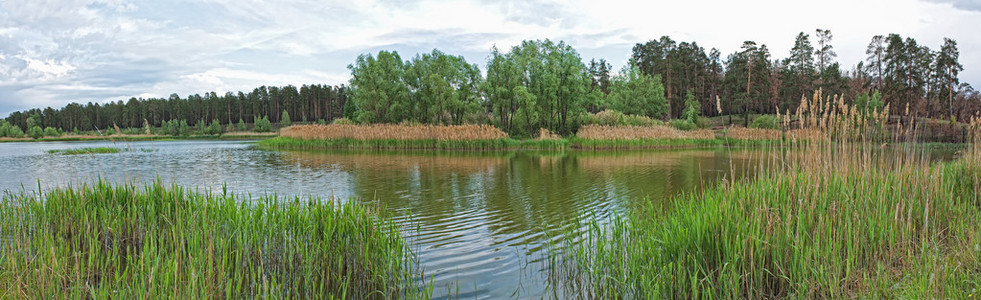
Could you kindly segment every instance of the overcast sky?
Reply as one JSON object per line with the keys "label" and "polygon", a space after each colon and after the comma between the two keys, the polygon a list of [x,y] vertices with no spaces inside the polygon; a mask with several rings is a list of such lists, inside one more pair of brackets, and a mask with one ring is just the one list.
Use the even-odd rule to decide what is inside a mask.
{"label": "overcast sky", "polygon": [[140,97],[165,97],[175,92],[183,97],[195,93],[249,90],[262,85],[342,84],[350,78],[346,67],[360,53],[375,53],[382,49],[397,50],[404,59],[437,48],[449,54],[464,55],[468,61],[483,66],[492,45],[505,49],[527,39],[563,40],[577,49],[583,59],[606,58],[618,69],[627,62],[632,45],[667,35],[678,41],[697,41],[702,48],[719,48],[725,56],[737,50],[745,39],[768,45],[774,58],[786,57],[798,31],[813,35],[815,28],[831,29],[839,62],[848,70],[865,57],[865,49],[874,34],[898,33],[938,51],[944,36],[958,41],[963,82],[981,85],[981,0],[849,0],[801,1],[698,1],[526,1],[471,0],[467,1],[289,1],[233,0],[189,1],[142,1],[108,0],[90,1],[0,0],[0,118],[16,110],[50,106],[58,108],[70,102],[108,101]]}

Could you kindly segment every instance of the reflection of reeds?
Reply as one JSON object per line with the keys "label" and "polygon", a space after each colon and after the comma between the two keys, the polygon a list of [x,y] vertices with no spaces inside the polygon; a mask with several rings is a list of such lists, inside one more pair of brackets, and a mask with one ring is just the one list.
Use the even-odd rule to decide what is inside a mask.
{"label": "reflection of reeds", "polygon": [[405,125],[383,124],[361,125],[346,125],[332,124],[330,125],[298,125],[285,128],[281,130],[280,135],[286,137],[301,139],[341,139],[370,140],[431,140],[444,141],[467,140],[495,140],[509,138],[506,133],[490,125],[456,125],[452,126],[430,125]]}
{"label": "reflection of reeds", "polygon": [[715,139],[715,134],[710,130],[701,130],[683,131],[671,127],[659,125],[651,126],[615,126],[587,125],[580,128],[576,136],[582,139],[609,140],[636,140],[641,139],[645,140],[662,139]]}
{"label": "reflection of reeds", "polygon": [[99,183],[92,187],[68,188],[47,192],[40,199],[34,195],[4,196],[0,206],[0,298],[267,298],[389,298],[416,297],[415,275],[410,270],[411,256],[394,223],[377,215],[375,211],[351,201],[340,206],[331,201],[265,198],[257,200],[239,199],[232,195],[210,195],[188,192],[176,187],[168,188],[156,183],[143,189]]}
{"label": "reflection of reeds", "polygon": [[[972,143],[960,161],[932,164],[923,149],[908,142],[915,141],[915,128],[906,122],[898,124],[893,136],[885,128],[887,112],[860,112],[837,97],[824,97],[818,91],[813,98],[802,100],[801,109],[796,112],[797,130],[785,141],[801,151],[787,152],[778,146],[760,167],[772,173],[744,182],[731,183],[705,192],[677,197],[667,208],[653,204],[607,226],[598,222],[570,231],[567,236],[587,236],[572,246],[566,260],[553,260],[551,279],[574,294],[592,298],[852,298],[872,296],[878,298],[962,298],[975,293],[981,277],[981,228],[978,224],[981,208],[981,121],[971,120]],[[785,128],[789,128],[789,115],[784,118]]]}
{"label": "reflection of reeds", "polygon": [[304,167],[315,169],[327,166],[338,167],[344,170],[372,171],[387,170],[404,170],[417,167],[421,170],[425,170],[441,172],[475,172],[493,169],[507,164],[508,156],[448,155],[442,155],[422,154],[416,155],[401,153],[392,154],[367,152],[351,153],[337,153],[289,151],[284,153],[285,158],[290,160],[291,164],[297,164]]}

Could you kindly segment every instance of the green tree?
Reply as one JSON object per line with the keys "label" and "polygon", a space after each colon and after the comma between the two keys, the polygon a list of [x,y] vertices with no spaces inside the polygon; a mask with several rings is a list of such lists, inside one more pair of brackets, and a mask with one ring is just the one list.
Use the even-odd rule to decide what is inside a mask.
{"label": "green tree", "polygon": [[693,93],[690,89],[687,93],[685,103],[685,108],[682,114],[682,119],[686,120],[696,125],[700,125],[698,118],[700,117],[701,107],[699,101],[696,100]]}
{"label": "green tree", "polygon": [[959,85],[958,73],[965,68],[958,62],[959,54],[956,41],[949,38],[944,38],[944,43],[936,57],[935,63],[938,80],[938,84],[940,88],[939,94],[946,96],[948,103],[948,116],[953,116],[953,100],[955,92],[955,86]]}
{"label": "green tree", "polygon": [[243,132],[247,130],[247,126],[243,119],[240,118],[238,122],[237,129],[239,131]]}
{"label": "green tree", "polygon": [[291,119],[289,114],[287,110],[283,110],[281,115],[280,122],[280,126],[283,127],[287,127],[292,125]]}
{"label": "green tree", "polygon": [[813,84],[816,79],[814,57],[814,49],[809,40],[809,36],[802,32],[800,32],[795,40],[794,46],[790,52],[790,56],[783,61],[783,67],[780,72],[780,78],[782,83],[780,91],[780,98],[784,101],[781,106],[785,110],[792,110],[802,97],[812,93],[814,89]]}
{"label": "green tree", "polygon": [[631,64],[631,67],[625,67],[617,76],[613,77],[611,84],[611,92],[607,100],[611,108],[626,114],[641,115],[653,118],[664,118],[667,114],[668,108],[663,86],[658,75],[652,78],[650,75],[644,74],[635,66]]}
{"label": "green tree", "polygon": [[503,55],[495,49],[488,63],[487,81],[483,88],[485,95],[502,129],[513,135],[530,136],[533,132],[520,132],[528,129],[516,128],[513,123],[515,114],[520,107],[518,99],[514,93],[517,86],[524,86],[534,97],[538,118],[538,124],[529,124],[524,128],[544,128],[560,134],[568,134],[573,131],[585,114],[585,108],[594,97],[589,94],[591,79],[579,55],[574,49],[563,42],[555,43],[549,40],[537,41],[524,41],[521,45],[513,47],[509,53]]}
{"label": "green tree", "polygon": [[38,139],[44,136],[44,132],[42,128],[39,126],[30,126],[27,132],[27,135],[32,138],[37,139]]}
{"label": "green tree", "polygon": [[254,120],[254,124],[253,131],[256,132],[262,133],[263,132],[272,132],[271,123],[269,120],[266,116],[260,117],[255,115]]}
{"label": "green tree", "polygon": [[409,89],[404,80],[404,64],[397,52],[380,51],[376,58],[370,55],[360,55],[354,64],[347,66],[351,71],[352,79],[350,80],[349,97],[348,101],[354,101],[358,108],[355,118],[359,123],[396,123],[404,120],[410,110],[411,105],[409,97]]}

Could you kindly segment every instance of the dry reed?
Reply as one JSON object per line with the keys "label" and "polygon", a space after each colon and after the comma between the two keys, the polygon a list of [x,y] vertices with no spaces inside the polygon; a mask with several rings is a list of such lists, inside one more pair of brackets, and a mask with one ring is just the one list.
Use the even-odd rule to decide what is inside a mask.
{"label": "dry reed", "polygon": [[778,140],[782,138],[782,133],[780,130],[772,129],[754,128],[734,127],[726,130],[726,137],[731,139],[746,140]]}
{"label": "dry reed", "polygon": [[374,140],[436,140],[441,141],[464,140],[493,140],[509,138],[506,133],[490,125],[460,125],[450,126],[428,125],[400,125],[388,124],[354,125],[330,124],[332,125],[296,125],[281,129],[280,136],[298,139],[312,140],[337,139]]}
{"label": "dry reed", "polygon": [[539,134],[537,139],[542,140],[557,140],[561,138],[562,137],[557,134],[553,133],[547,129],[544,128],[540,128]]}
{"label": "dry reed", "polygon": [[606,140],[633,140],[642,139],[646,140],[661,139],[715,139],[715,132],[705,129],[689,131],[683,131],[667,126],[613,126],[587,125],[580,128],[577,134],[578,137],[583,139]]}

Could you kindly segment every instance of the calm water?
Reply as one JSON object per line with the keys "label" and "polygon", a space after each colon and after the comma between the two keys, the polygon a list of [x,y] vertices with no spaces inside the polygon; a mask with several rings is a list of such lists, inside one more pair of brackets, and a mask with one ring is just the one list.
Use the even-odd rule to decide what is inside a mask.
{"label": "calm water", "polygon": [[[427,280],[433,280],[437,295],[453,294],[463,298],[539,298],[545,295],[544,248],[551,239],[560,239],[561,228],[579,220],[604,220],[612,214],[623,214],[643,201],[663,201],[673,195],[712,186],[733,173],[738,177],[752,175],[759,165],[760,151],[694,150],[672,151],[536,153],[532,152],[480,153],[465,152],[300,152],[259,150],[248,142],[232,141],[159,141],[121,143],[95,142],[0,143],[0,190],[16,191],[52,188],[98,180],[144,183],[157,179],[203,190],[220,190],[223,185],[237,194],[258,196],[264,194],[349,198],[353,196],[364,202],[376,202],[387,208],[405,225],[407,238],[420,259]],[[135,149],[116,154],[72,155],[48,154],[48,150],[103,146]]]}

